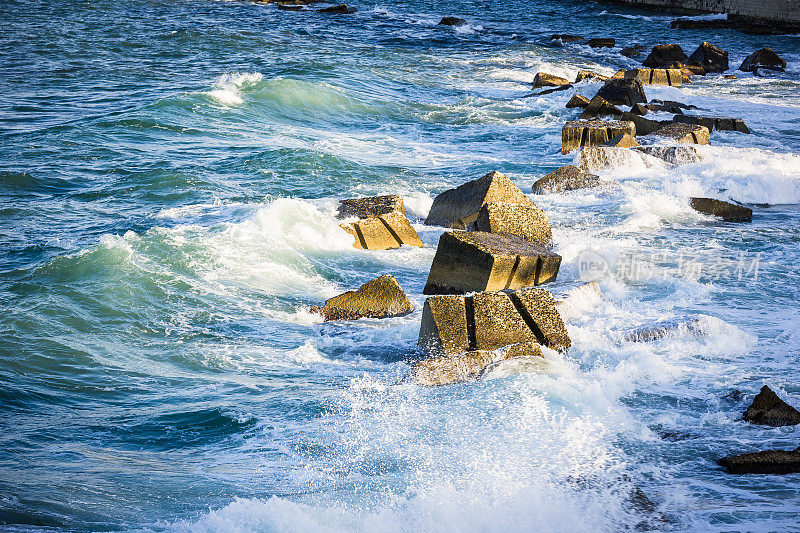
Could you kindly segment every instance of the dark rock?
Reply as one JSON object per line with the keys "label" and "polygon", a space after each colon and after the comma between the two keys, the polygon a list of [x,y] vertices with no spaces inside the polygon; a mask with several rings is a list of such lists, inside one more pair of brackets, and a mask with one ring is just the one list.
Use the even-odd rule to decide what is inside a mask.
{"label": "dark rock", "polygon": [[303,5],[285,4],[278,4],[277,7],[279,10],[292,11],[299,11],[303,9]]}
{"label": "dark rock", "polygon": [[644,60],[643,65],[650,68],[668,68],[679,67],[688,60],[688,56],[684,52],[679,44],[667,44],[665,45],[658,45],[654,47],[648,57]]}
{"label": "dark rock", "polygon": [[397,195],[389,195],[385,196],[380,196],[356,198],[341,200],[337,213],[337,218],[343,219],[351,217],[364,218],[383,215],[396,211],[401,213],[405,213],[404,203],[402,197]]}
{"label": "dark rock", "polygon": [[746,207],[719,200],[707,198],[690,198],[690,206],[701,213],[717,216],[728,222],[750,222],[752,219],[752,210]]}
{"label": "dark rock", "polygon": [[597,94],[591,100],[579,117],[579,119],[584,120],[610,116],[618,117],[622,116],[622,111],[618,108]]}
{"label": "dark rock", "polygon": [[698,109],[696,106],[684,104],[679,102],[673,101],[652,100],[647,106],[650,111],[663,111],[675,114],[682,114],[683,110]]}
{"label": "dark rock", "polygon": [[318,313],[324,316],[325,321],[344,320],[352,320],[362,318],[385,318],[404,315],[413,312],[413,306],[395,278],[390,275],[385,275],[365,283],[357,290],[344,293],[326,301],[323,307],[312,307],[311,312]]}
{"label": "dark rock", "polygon": [[533,89],[544,87],[560,87],[570,85],[569,81],[563,78],[550,74],[542,72],[538,72],[535,76],[533,83]]}
{"label": "dark rock", "polygon": [[555,34],[551,36],[551,40],[559,40],[565,43],[583,41],[585,37],[575,35],[565,34]]}
{"label": "dark rock", "polygon": [[754,72],[758,69],[765,69],[770,70],[785,71],[786,63],[781,57],[770,48],[766,47],[753,53],[747,57],[739,68],[739,71]]}
{"label": "dark rock", "polygon": [[699,125],[688,124],[677,122],[673,122],[652,133],[652,135],[666,138],[673,142],[682,143],[710,145],[710,132],[706,127]]}
{"label": "dark rock", "polygon": [[358,10],[355,8],[350,8],[345,4],[338,5],[320,9],[318,11],[319,13],[336,14],[351,14],[356,12]]}
{"label": "dark rock", "polygon": [[698,75],[705,76],[707,72],[703,66],[698,62],[692,62],[680,65],[680,71],[688,71],[692,75]]}
{"label": "dark rock", "polygon": [[722,131],[735,131],[748,134],[751,133],[749,129],[743,120],[738,118],[720,117],[706,117],[691,115],[678,115],[673,118],[674,122],[689,124],[701,125],[707,128],[711,131],[717,130]]}
{"label": "dark rock", "polygon": [[597,94],[609,102],[615,105],[621,105],[632,106],[638,103],[646,103],[647,99],[641,81],[637,79],[613,78],[605,82]]}
{"label": "dark rock", "polygon": [[776,474],[780,475],[800,472],[800,448],[793,450],[771,450],[723,457],[716,462],[731,474]]}
{"label": "dark rock", "polygon": [[706,73],[721,73],[729,70],[729,60],[727,52],[716,46],[707,42],[703,42],[689,57],[689,61],[699,63]]}
{"label": "dark rock", "polygon": [[481,206],[487,203],[505,203],[536,206],[508,177],[498,172],[491,172],[476,180],[470,181],[454,189],[450,189],[441,193],[435,198],[424,224],[446,227],[463,230],[476,219]]}
{"label": "dark rock", "polygon": [[616,44],[615,39],[611,38],[592,38],[587,41],[586,44],[591,47],[596,48],[613,48]]}
{"label": "dark rock", "polygon": [[533,342],[558,350],[565,350],[572,345],[552,294],[545,289],[528,287],[515,291],[481,292],[472,296],[452,295],[433,296],[427,299],[423,308],[418,344],[428,357],[454,356],[478,350],[493,350],[514,344]]}
{"label": "dark rock", "polygon": [[573,96],[566,105],[565,107],[569,109],[576,108],[586,108],[589,104],[589,99],[583,96],[579,95],[573,95]]}
{"label": "dark rock", "polygon": [[673,29],[734,29],[738,26],[734,20],[722,19],[700,20],[684,18],[680,18],[670,23],[670,28]]}
{"label": "dark rock", "polygon": [[626,79],[635,78],[642,82],[642,84],[648,84],[672,86],[682,86],[683,82],[683,77],[681,71],[677,69],[634,69],[626,71],[625,76]]}
{"label": "dark rock", "polygon": [[744,413],[744,420],[758,424],[773,426],[787,426],[800,424],[800,412],[779,398],[775,392],[765,385],[754,399],[752,403]]}
{"label": "dark rock", "polygon": [[738,402],[742,400],[744,396],[741,390],[735,389],[722,397],[722,399],[732,402]]}
{"label": "dark rock", "polygon": [[670,121],[658,121],[645,118],[633,112],[624,112],[621,117],[622,120],[634,123],[635,127],[635,134],[643,136],[652,134],[671,123]]}
{"label": "dark rock", "polygon": [[570,89],[574,86],[572,84],[568,84],[562,86],[550,88],[550,89],[540,91],[536,93],[533,93],[529,96],[539,96],[546,95],[552,93]]}
{"label": "dark rock", "polygon": [[549,247],[552,243],[552,230],[548,219],[543,210],[534,204],[524,205],[505,203],[486,203],[479,209],[477,218],[469,227],[469,231],[475,231],[519,236],[535,244]]}
{"label": "dark rock", "polygon": [[642,116],[648,114],[650,110],[648,106],[641,103],[638,103],[632,107],[630,112],[634,114]]}
{"label": "dark rock", "polygon": [[562,129],[562,153],[566,154],[573,150],[587,146],[598,146],[622,134],[636,135],[636,128],[633,122],[626,121],[580,120],[567,122]]}
{"label": "dark rock", "polygon": [[456,17],[443,17],[438,24],[445,26],[459,26],[466,25],[467,21],[464,19]]}
{"label": "dark rock", "polygon": [[566,165],[546,175],[534,183],[532,188],[534,194],[559,193],[576,189],[594,187],[602,184],[598,176],[584,171],[573,165]]}
{"label": "dark rock", "polygon": [[423,294],[461,294],[478,291],[489,291],[533,286],[555,280],[560,266],[561,257],[540,245],[534,244],[518,236],[481,232],[445,232],[440,238]]}
{"label": "dark rock", "polygon": [[640,56],[646,49],[645,47],[637,44],[636,45],[625,47],[621,49],[620,54],[626,57],[631,58],[635,58]]}

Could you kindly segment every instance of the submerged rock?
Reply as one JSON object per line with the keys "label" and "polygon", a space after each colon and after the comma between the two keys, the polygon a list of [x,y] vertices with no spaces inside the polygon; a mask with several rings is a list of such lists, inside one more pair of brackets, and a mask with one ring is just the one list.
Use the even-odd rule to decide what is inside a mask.
{"label": "submerged rock", "polygon": [[643,62],[643,66],[651,68],[680,68],[681,65],[687,62],[688,57],[678,44],[668,44],[664,45],[656,45],[648,56]]}
{"label": "submerged rock", "polygon": [[523,238],[530,242],[544,246],[549,246],[552,242],[552,230],[548,219],[543,210],[534,204],[526,205],[503,203],[489,203],[483,205],[478,212],[478,218],[468,227],[472,231],[495,233],[505,235],[515,235]]}
{"label": "submerged rock", "polygon": [[362,218],[356,222],[341,224],[341,227],[355,238],[354,245],[357,249],[380,250],[398,248],[405,244],[411,246],[422,247],[423,245],[417,233],[403,213],[397,211],[393,211],[387,214]]}
{"label": "submerged rock", "polygon": [[609,116],[619,117],[623,114],[621,110],[598,95],[595,95],[591,100],[579,117],[579,119],[583,120]]}
{"label": "submerged rock", "polygon": [[673,122],[652,133],[652,135],[666,138],[673,142],[695,144],[710,145],[710,131],[705,127],[700,125],[688,124]]}
{"label": "submerged rock", "polygon": [[616,44],[615,39],[611,38],[592,38],[587,41],[586,44],[591,47],[596,48],[613,48]]}
{"label": "submerged rock", "polygon": [[586,108],[589,104],[589,99],[583,96],[579,95],[573,95],[565,107],[569,109],[576,108]]}
{"label": "submerged rock", "polygon": [[727,469],[729,474],[777,474],[781,475],[800,472],[800,448],[793,450],[772,450],[728,456],[719,459],[717,464]]}
{"label": "submerged rock", "polygon": [[385,318],[407,314],[413,311],[413,306],[395,278],[390,275],[385,275],[365,283],[357,290],[344,293],[326,301],[322,307],[312,307],[311,312],[320,314],[324,316],[325,321],[352,320],[363,318]]}
{"label": "submerged rock", "polygon": [[631,46],[625,47],[621,49],[620,54],[626,57],[631,58],[635,58],[640,56],[646,49],[644,46],[637,44]]}
{"label": "submerged rock", "polygon": [[567,122],[562,129],[562,153],[566,154],[576,149],[587,146],[595,146],[600,145],[618,136],[626,133],[632,135],[636,135],[636,128],[633,122],[627,121],[579,120]]}
{"label": "submerged rock", "polygon": [[625,76],[626,79],[638,79],[643,84],[647,84],[671,86],[682,86],[683,82],[683,77],[679,69],[634,69],[626,71]]}
{"label": "submerged rock", "polygon": [[540,345],[532,341],[510,345],[493,351],[485,350],[477,350],[454,356],[433,357],[416,362],[412,367],[412,375],[417,383],[424,386],[442,386],[479,378],[489,366],[508,359],[523,357],[543,357]]}
{"label": "submerged rock", "polygon": [[523,205],[535,205],[508,177],[501,173],[495,171],[487,174],[479,179],[470,181],[454,189],[450,189],[441,193],[435,198],[425,222],[428,225],[441,226],[456,229],[464,229],[477,218],[479,209],[486,203],[507,203]]}
{"label": "submerged rock", "polygon": [[493,350],[517,343],[534,342],[556,350],[565,350],[572,345],[552,294],[547,290],[529,287],[514,291],[482,292],[471,296],[451,295],[433,296],[427,299],[424,305],[418,344],[428,356],[435,357],[459,355],[477,350]]}
{"label": "submerged rock", "polygon": [[800,424],[800,411],[791,406],[777,396],[777,394],[765,385],[756,396],[752,403],[744,413],[744,420],[757,424],[767,425],[776,427],[783,426],[787,426]]}
{"label": "submerged rock", "polygon": [[729,62],[728,53],[724,50],[708,42],[703,42],[688,58],[690,62],[695,62],[702,66],[705,72],[712,73],[721,73],[729,70]]}
{"label": "submerged rock", "polygon": [[466,25],[468,22],[464,19],[456,17],[449,16],[447,17],[443,17],[437,25],[450,26],[459,26]]}
{"label": "submerged rock", "polygon": [[533,89],[544,87],[560,87],[570,85],[570,82],[564,78],[543,72],[538,72],[535,76],[533,83]]}
{"label": "submerged rock", "polygon": [[555,34],[551,36],[550,40],[559,40],[565,43],[583,41],[584,37],[576,35],[564,34]]}
{"label": "submerged rock", "polygon": [[748,134],[751,133],[749,129],[743,120],[738,118],[722,117],[709,117],[690,115],[685,115],[681,114],[673,118],[674,122],[699,125],[706,127],[710,131],[718,130],[719,131],[735,131]]}
{"label": "submerged rock", "polygon": [[683,110],[698,109],[697,106],[685,104],[676,101],[656,99],[647,104],[647,108],[651,111],[663,111],[675,114],[682,114]]}
{"label": "submerged rock", "polygon": [[402,197],[398,195],[387,195],[385,196],[379,196],[356,198],[341,200],[337,213],[337,218],[347,218],[351,217],[364,218],[383,215],[394,212],[405,213],[404,203]]}
{"label": "submerged rock", "polygon": [[759,69],[773,70],[780,71],[785,71],[786,61],[782,58],[769,47],[765,47],[749,55],[743,62],[739,68],[740,71],[755,72]]}
{"label": "submerged rock", "polygon": [[358,9],[349,7],[345,4],[338,5],[320,9],[318,11],[319,13],[336,14],[350,14],[355,13]]}
{"label": "submerged rock", "polygon": [[728,222],[750,222],[752,219],[752,210],[746,207],[724,201],[708,198],[698,198],[694,197],[689,199],[691,207],[697,211],[707,214],[717,216]]}
{"label": "submerged rock", "polygon": [[478,291],[489,291],[533,286],[555,280],[560,266],[561,257],[541,246],[514,235],[502,235],[484,232],[448,232],[441,235],[424,290],[424,294],[461,294]]}
{"label": "submerged rock", "polygon": [[588,173],[573,165],[566,165],[546,175],[534,183],[532,188],[534,194],[559,193],[576,189],[594,187],[602,184],[598,176]]}
{"label": "submerged rock", "polygon": [[682,329],[688,331],[700,331],[701,325],[701,319],[697,318],[689,318],[685,319],[673,320],[664,321],[634,329],[626,333],[623,338],[626,342],[650,342],[656,340],[662,339],[672,332],[677,331]]}
{"label": "submerged rock", "polygon": [[596,94],[613,104],[620,105],[632,106],[638,103],[646,103],[647,99],[641,81],[635,78],[624,78],[625,74],[623,73],[621,78],[613,78],[606,81],[602,88]]}

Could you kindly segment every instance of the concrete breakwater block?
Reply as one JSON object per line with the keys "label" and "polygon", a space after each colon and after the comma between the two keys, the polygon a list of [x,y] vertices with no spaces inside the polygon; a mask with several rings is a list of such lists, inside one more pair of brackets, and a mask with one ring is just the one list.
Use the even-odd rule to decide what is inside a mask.
{"label": "concrete breakwater block", "polygon": [[327,300],[322,307],[311,307],[311,312],[321,314],[325,321],[344,320],[352,320],[362,318],[385,318],[404,315],[413,311],[413,306],[396,279],[390,275],[385,275],[365,283],[357,290],[347,292]]}
{"label": "concrete breakwater block", "polygon": [[580,70],[576,76],[575,84],[585,80],[596,81],[600,81],[604,82],[608,80],[609,77],[587,70]]}
{"label": "concrete breakwater block", "polygon": [[652,135],[665,138],[672,142],[690,144],[710,145],[710,131],[704,126],[691,124],[687,124],[674,122],[652,133]]}
{"label": "concrete breakwater block", "polygon": [[700,162],[702,158],[695,145],[665,146],[654,146],[643,146],[635,147],[634,150],[652,157],[655,157],[673,165],[679,165]]}
{"label": "concrete breakwater block", "polygon": [[532,187],[533,193],[537,194],[560,193],[577,189],[595,187],[603,183],[598,176],[585,171],[573,165],[567,165],[549,173],[534,183]]}
{"label": "concrete breakwater block", "polygon": [[513,291],[483,292],[471,296],[451,295],[431,296],[424,304],[418,344],[429,357],[455,356],[478,350],[493,350],[517,343],[534,342],[556,350],[565,350],[572,345],[552,294],[547,290],[531,287]]}
{"label": "concrete breakwater block", "polygon": [[625,121],[581,120],[567,122],[562,129],[562,153],[566,154],[576,149],[586,146],[598,146],[622,134],[636,135],[636,128],[633,122]]}
{"label": "concrete breakwater block", "polygon": [[570,85],[570,82],[564,78],[543,72],[539,72],[534,76],[533,87],[534,89],[544,87],[560,87]]}
{"label": "concrete breakwater block", "polygon": [[680,114],[682,115],[676,115],[673,119],[674,122],[696,125],[700,125],[705,127],[710,131],[718,130],[719,131],[735,131],[750,134],[751,132],[746,124],[742,119],[726,117],[709,117]]}
{"label": "concrete breakwater block", "polygon": [[489,366],[508,359],[522,357],[543,357],[540,345],[531,341],[511,345],[493,351],[485,350],[478,350],[455,356],[434,357],[416,362],[412,367],[412,374],[417,384],[425,386],[442,386],[479,378]]}
{"label": "concrete breakwater block", "polygon": [[356,222],[341,224],[341,227],[355,238],[354,247],[359,249],[374,250],[381,250],[398,248],[403,245],[422,247],[423,245],[418,235],[404,214],[394,211],[384,215],[368,217],[361,219]]}
{"label": "concrete breakwater block", "polygon": [[383,215],[396,211],[400,213],[405,213],[404,203],[402,197],[398,195],[388,195],[384,196],[379,196],[356,198],[341,200],[337,213],[337,218],[343,219],[351,217],[364,218]]}
{"label": "concrete breakwater block", "polygon": [[682,86],[683,82],[683,76],[680,69],[635,69],[626,71],[625,76],[626,79],[634,78],[640,80],[642,84],[646,84],[672,86]]}
{"label": "concrete breakwater block", "polygon": [[706,214],[717,216],[728,222],[750,222],[752,219],[752,210],[746,207],[724,201],[708,198],[700,198],[694,197],[690,199],[690,206],[697,211]]}
{"label": "concrete breakwater block", "polygon": [[621,148],[631,148],[639,146],[639,144],[635,137],[628,134],[622,134],[606,142],[603,146]]}
{"label": "concrete breakwater block", "polygon": [[584,120],[608,116],[620,117],[623,112],[618,108],[597,94],[591,100],[579,117],[579,119]]}
{"label": "concrete breakwater block", "polygon": [[636,78],[625,78],[626,72],[623,70],[604,83],[598,92],[597,95],[615,105],[633,106],[638,103],[646,104],[647,100],[642,82]]}
{"label": "concrete breakwater block", "polygon": [[497,171],[489,173],[478,179],[470,181],[454,189],[450,189],[441,193],[435,198],[424,224],[463,230],[477,218],[479,209],[486,203],[506,203],[524,205],[535,205],[508,177]]}
{"label": "concrete breakwater block", "polygon": [[501,203],[489,203],[483,205],[478,212],[477,218],[469,227],[470,231],[484,232],[518,236],[530,242],[544,246],[549,246],[552,242],[552,229],[548,219],[543,210],[534,204],[524,205]]}
{"label": "concrete breakwater block", "polygon": [[635,126],[636,132],[639,136],[649,135],[671,124],[671,121],[660,121],[648,119],[634,112],[624,112],[621,117],[621,120],[633,122]]}
{"label": "concrete breakwater block", "polygon": [[583,96],[579,95],[573,95],[566,105],[565,107],[568,109],[577,108],[586,108],[590,103],[589,99]]}
{"label": "concrete breakwater block", "polygon": [[[581,150],[578,157],[577,165],[580,170],[590,173],[608,169],[626,167],[632,165],[636,160],[635,154],[626,148],[622,147],[602,146],[595,147],[586,147]],[[612,183],[605,181],[599,181],[598,184],[608,183]]]}
{"label": "concrete breakwater block", "polygon": [[689,59],[679,44],[666,44],[664,45],[658,45],[654,46],[651,52],[643,62],[644,66],[650,68],[667,68],[678,67],[682,64],[686,64]]}
{"label": "concrete breakwater block", "polygon": [[766,384],[755,397],[752,403],[744,413],[744,420],[757,424],[767,425],[775,427],[796,425],[800,423],[800,411],[785,402],[773,391]]}
{"label": "concrete breakwater block", "polygon": [[562,257],[541,246],[514,235],[502,235],[484,232],[448,232],[441,235],[423,294],[461,294],[470,292],[520,288],[555,281]]}
{"label": "concrete breakwater block", "polygon": [[717,463],[726,469],[731,474],[777,474],[781,475],[800,472],[800,447],[794,450],[770,450],[738,455],[732,455],[719,459]]}

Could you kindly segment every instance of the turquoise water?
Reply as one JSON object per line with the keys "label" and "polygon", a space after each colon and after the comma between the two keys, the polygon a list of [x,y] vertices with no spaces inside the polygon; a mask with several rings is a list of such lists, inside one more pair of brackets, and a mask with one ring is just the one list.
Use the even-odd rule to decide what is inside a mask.
{"label": "turquoise water", "polygon": [[[669,31],[670,17],[587,2],[359,2],[352,17],[294,13],[246,2],[139,0],[125,2],[12,0],[0,4],[5,29],[0,36],[0,303],[0,528],[12,531],[610,531],[638,527],[690,531],[798,531],[800,476],[728,476],[714,462],[724,454],[800,445],[800,429],[751,426],[738,420],[749,400],[765,382],[798,407],[800,212],[800,38],[749,36],[730,31]],[[530,81],[539,69],[572,78],[583,67],[608,74],[637,64],[617,54],[620,46],[678,41],[689,53],[704,39],[728,49],[734,69],[749,52],[769,44],[790,63],[786,74],[703,79],[683,88],[647,87],[648,97],[686,101],[710,113],[742,117],[754,134],[716,133],[701,162],[673,168],[641,158],[602,173],[616,188],[534,197],[553,222],[556,249],[564,258],[559,280],[577,280],[580,253],[594,249],[620,266],[601,282],[603,301],[585,302],[566,319],[573,346],[568,354],[547,353],[548,365],[502,364],[481,381],[437,389],[423,389],[408,381],[424,298],[421,293],[441,229],[421,225],[435,194],[492,170],[506,172],[526,193],[540,176],[575,159],[559,154],[561,125],[578,114],[563,108],[571,92],[530,98]],[[333,217],[338,199],[368,194],[401,194],[425,248],[369,252],[356,251]],[[418,309],[406,318],[322,324],[307,309],[386,272],[396,276]],[[752,224],[725,224],[691,211],[686,198],[699,194],[759,204]],[[701,331],[680,330],[654,343],[625,343],[624,332],[647,323],[701,315]],[[549,44],[552,32],[616,37],[617,50]],[[443,15],[463,16],[470,25],[456,29],[435,26]],[[661,269],[653,275],[633,275],[631,256]],[[576,90],[591,97],[599,86],[586,83]],[[689,275],[686,262],[707,268]]]}

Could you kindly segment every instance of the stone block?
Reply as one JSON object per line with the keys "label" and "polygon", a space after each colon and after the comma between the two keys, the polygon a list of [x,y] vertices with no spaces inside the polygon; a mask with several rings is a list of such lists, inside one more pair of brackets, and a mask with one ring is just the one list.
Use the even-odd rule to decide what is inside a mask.
{"label": "stone block", "polygon": [[524,342],[507,346],[494,351],[480,350],[464,353],[464,355],[436,357],[421,360],[412,365],[412,374],[416,383],[425,386],[442,386],[479,378],[486,371],[488,367],[505,360],[520,357],[544,357],[539,344],[535,342]]}
{"label": "stone block", "polygon": [[362,318],[385,318],[404,315],[413,312],[413,306],[395,278],[390,275],[385,275],[367,282],[355,291],[349,291],[326,301],[322,307],[312,307],[311,312],[321,314],[326,321],[343,320],[352,320]]}
{"label": "stone block", "polygon": [[673,142],[691,144],[697,144],[710,145],[710,131],[705,127],[700,125],[696,125],[673,122],[652,133],[653,135],[667,139]]}
{"label": "stone block", "polygon": [[563,86],[570,85],[569,81],[561,77],[546,73],[542,72],[538,72],[535,76],[533,83],[533,89],[544,87],[559,87]]}
{"label": "stone block", "polygon": [[447,232],[441,236],[424,290],[424,294],[461,294],[471,292],[520,288],[555,281],[562,257],[541,246],[514,235],[502,235],[484,232]]}
{"label": "stone block", "polygon": [[624,112],[621,117],[622,120],[633,122],[635,126],[635,131],[637,135],[649,135],[671,124],[671,121],[661,121],[648,119],[633,112]]}
{"label": "stone block", "polygon": [[610,78],[607,76],[601,75],[589,70],[581,70],[577,73],[575,84],[585,80],[594,81],[606,81]]}
{"label": "stone block", "polygon": [[573,95],[565,107],[569,109],[576,108],[586,108],[589,104],[589,99],[583,96],[579,95]]}
{"label": "stone block", "polygon": [[620,148],[632,148],[640,145],[639,144],[635,137],[630,135],[626,133],[618,136],[606,142],[603,146],[615,147]]}
{"label": "stone block", "polygon": [[698,63],[702,66],[705,72],[714,73],[721,73],[729,70],[729,60],[728,53],[724,50],[708,42],[703,42],[689,57],[689,61]]}
{"label": "stone block", "polygon": [[673,86],[681,86],[683,82],[683,77],[679,69],[635,69],[626,71],[625,78],[630,79],[634,78],[640,80],[642,84],[647,84]]}
{"label": "stone block", "polygon": [[595,95],[578,118],[582,120],[592,119],[609,116],[619,117],[623,114],[621,110],[598,95]]}
{"label": "stone block", "polygon": [[727,469],[729,474],[765,474],[782,475],[800,472],[800,448],[793,450],[771,450],[729,456],[719,459],[717,463]]}
{"label": "stone block", "polygon": [[636,135],[636,128],[633,122],[627,121],[606,121],[598,120],[580,121],[568,121],[562,129],[562,153],[566,154],[576,149],[586,146],[595,146],[600,145],[622,134]]}
{"label": "stone block", "polygon": [[737,118],[723,117],[710,117],[690,115],[678,115],[673,118],[674,122],[704,126],[710,131],[718,130],[719,131],[735,131],[748,134],[751,133],[745,122],[741,119]]}
{"label": "stone block", "polygon": [[404,214],[394,211],[384,215],[368,217],[361,219],[356,222],[342,224],[341,227],[355,238],[354,247],[359,249],[380,250],[398,248],[403,245],[422,247],[423,245],[418,235]]}
{"label": "stone block", "polygon": [[619,79],[616,75],[604,83],[597,94],[612,104],[617,105],[633,106],[637,103],[646,103],[647,100],[643,86],[641,81],[636,78],[625,78],[625,71]]}
{"label": "stone block", "polygon": [[341,200],[337,213],[337,218],[343,219],[353,217],[359,218],[364,218],[388,214],[396,211],[403,214],[405,213],[404,203],[402,197],[398,195],[388,195],[386,196],[379,196],[356,198]]}
{"label": "stone block", "polygon": [[767,425],[775,427],[796,425],[800,424],[800,411],[790,405],[784,401],[773,391],[767,386],[763,386],[758,395],[757,394],[752,403],[744,413],[744,420],[757,424]]}
{"label": "stone block", "polygon": [[678,44],[668,44],[666,45],[658,45],[654,47],[649,55],[643,62],[644,66],[650,68],[671,68],[687,62],[688,57]]}
{"label": "stone block", "polygon": [[573,165],[566,165],[546,175],[534,183],[532,188],[534,194],[561,193],[567,191],[583,188],[595,187],[602,184],[597,175],[591,174]]}
{"label": "stone block", "polygon": [[489,203],[483,205],[479,211],[477,219],[470,225],[470,231],[476,231],[519,236],[530,242],[544,246],[549,246],[552,242],[552,230],[548,219],[543,210],[534,204],[528,205],[501,203]]}
{"label": "stone block", "polygon": [[728,222],[750,222],[752,219],[752,210],[746,207],[724,201],[708,198],[695,198],[690,198],[690,204],[693,209],[702,213],[717,216]]}

